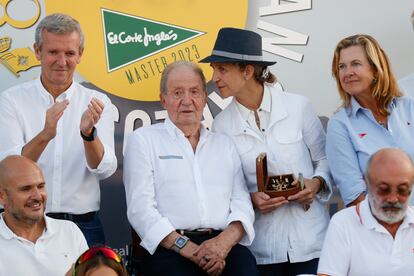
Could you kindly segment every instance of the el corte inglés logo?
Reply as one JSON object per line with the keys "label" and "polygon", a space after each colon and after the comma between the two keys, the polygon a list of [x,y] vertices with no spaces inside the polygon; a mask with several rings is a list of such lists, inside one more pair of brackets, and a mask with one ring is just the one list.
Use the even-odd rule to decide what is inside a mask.
{"label": "el corte ingl\u00e9s logo", "polygon": [[203,32],[198,31],[185,28],[144,18],[107,10],[102,8],[102,15],[104,32],[107,63],[107,68],[108,72],[118,69],[124,66],[143,59],[147,57],[177,45],[204,34]]}

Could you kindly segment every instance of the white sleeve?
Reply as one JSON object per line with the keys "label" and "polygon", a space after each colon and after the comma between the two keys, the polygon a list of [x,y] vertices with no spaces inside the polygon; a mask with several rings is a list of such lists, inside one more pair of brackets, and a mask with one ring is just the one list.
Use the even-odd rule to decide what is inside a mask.
{"label": "white sleeve", "polygon": [[153,152],[151,142],[151,137],[143,137],[149,133],[141,134],[138,129],[129,136],[124,157],[124,163],[123,178],[125,187],[127,204],[127,214],[129,222],[142,240],[141,245],[152,255],[161,241],[170,233],[175,229],[168,219],[160,214],[157,208],[157,203],[155,198],[154,175],[154,168],[152,160]]}
{"label": "white sleeve", "polygon": [[254,212],[249,193],[247,188],[242,169],[241,164],[240,158],[234,146],[231,149],[234,167],[233,188],[233,192],[231,197],[230,210],[230,214],[227,223],[229,224],[234,221],[240,221],[246,233],[246,235],[241,239],[240,244],[247,246],[251,244],[255,236],[253,224],[254,220]]}
{"label": "white sleeve", "polygon": [[0,98],[0,156],[0,160],[10,155],[21,155],[22,149],[26,143],[21,125],[19,121],[18,114],[15,108],[15,103],[4,95],[1,95]]}
{"label": "white sleeve", "polygon": [[92,169],[87,165],[89,170],[93,173],[98,176],[99,179],[105,179],[112,175],[116,171],[117,167],[117,161],[114,149],[114,131],[115,111],[116,113],[115,107],[107,96],[104,95],[98,98],[103,101],[104,105],[104,109],[100,119],[96,125],[97,135],[102,143],[104,148],[104,154],[101,161],[96,169]]}

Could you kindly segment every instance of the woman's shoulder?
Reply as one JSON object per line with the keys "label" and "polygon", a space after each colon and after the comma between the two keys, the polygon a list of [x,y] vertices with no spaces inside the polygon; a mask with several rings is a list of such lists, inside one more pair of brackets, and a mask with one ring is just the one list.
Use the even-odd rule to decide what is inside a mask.
{"label": "woman's shoulder", "polygon": [[398,97],[394,98],[394,102],[398,103],[396,104],[405,105],[413,105],[414,103],[414,98],[412,96],[405,95]]}
{"label": "woman's shoulder", "polygon": [[349,119],[350,113],[349,115],[350,110],[342,106],[343,107],[339,107],[329,119],[327,126],[328,130],[339,125],[342,125],[347,123],[348,121],[349,123]]}

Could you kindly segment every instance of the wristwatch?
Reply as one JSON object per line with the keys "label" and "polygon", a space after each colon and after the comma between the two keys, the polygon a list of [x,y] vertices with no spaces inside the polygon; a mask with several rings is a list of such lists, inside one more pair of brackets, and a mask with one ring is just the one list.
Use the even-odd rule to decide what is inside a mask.
{"label": "wristwatch", "polygon": [[97,136],[97,129],[94,127],[93,126],[91,134],[89,136],[85,136],[82,132],[81,130],[80,133],[80,134],[83,139],[83,140],[88,141],[94,141]]}
{"label": "wristwatch", "polygon": [[179,253],[182,248],[188,243],[189,239],[188,237],[184,236],[180,236],[176,238],[174,243],[171,248],[171,249],[177,253]]}

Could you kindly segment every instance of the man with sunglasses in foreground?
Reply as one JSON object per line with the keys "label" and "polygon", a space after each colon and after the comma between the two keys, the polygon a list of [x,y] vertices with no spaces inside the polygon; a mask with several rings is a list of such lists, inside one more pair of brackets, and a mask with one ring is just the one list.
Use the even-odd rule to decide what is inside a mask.
{"label": "man with sunglasses in foreground", "polygon": [[44,177],[38,165],[33,161],[25,157],[14,155],[3,159],[0,163],[0,202],[4,207],[4,211],[0,216],[0,275],[26,276],[64,275],[75,261],[88,247],[83,234],[73,222],[50,218],[44,215],[47,198]]}
{"label": "man with sunglasses in foreground", "polygon": [[368,191],[368,197],[363,201],[355,206],[345,209],[334,215],[330,223],[324,243],[319,263],[318,272],[319,276],[334,275],[362,276],[367,275],[385,276],[392,275],[414,275],[414,211],[412,207],[408,206],[414,178],[414,166],[409,156],[401,150],[394,148],[385,148],[377,152],[369,159],[365,175]]}
{"label": "man with sunglasses in foreground", "polygon": [[130,135],[125,152],[124,167],[124,175],[129,221],[142,240],[143,254],[143,275],[175,275],[179,276],[196,275],[224,275],[253,276],[258,274],[254,257],[244,245],[250,245],[254,237],[253,221],[254,213],[243,175],[238,153],[230,138],[221,134],[211,132],[202,126],[201,121],[203,110],[207,102],[207,95],[204,75],[198,66],[189,62],[177,62],[167,66],[161,76],[160,95],[162,105],[167,110],[168,116],[164,123],[140,128]]}

